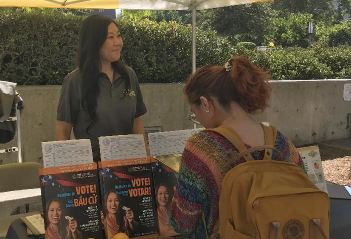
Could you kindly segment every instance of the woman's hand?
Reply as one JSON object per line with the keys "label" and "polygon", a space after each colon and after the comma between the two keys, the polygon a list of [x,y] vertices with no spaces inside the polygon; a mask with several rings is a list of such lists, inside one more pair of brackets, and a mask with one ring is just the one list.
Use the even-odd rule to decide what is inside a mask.
{"label": "woman's hand", "polygon": [[71,233],[71,236],[68,238],[78,239],[82,239],[82,233],[78,230],[77,229],[77,221],[72,217],[70,218],[69,219],[68,227]]}
{"label": "woman's hand", "polygon": [[134,214],[132,210],[131,209],[127,209],[129,210],[126,210],[126,217],[129,223],[131,223],[132,222],[134,218]]}
{"label": "woman's hand", "polygon": [[69,225],[68,223],[69,228],[72,233],[76,233],[75,232],[77,229],[77,222],[74,218],[70,218],[69,221]]}

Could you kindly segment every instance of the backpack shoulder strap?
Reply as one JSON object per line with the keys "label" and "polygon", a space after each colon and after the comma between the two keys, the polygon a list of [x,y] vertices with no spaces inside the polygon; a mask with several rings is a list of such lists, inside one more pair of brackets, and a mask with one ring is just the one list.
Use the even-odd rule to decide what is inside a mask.
{"label": "backpack shoulder strap", "polygon": [[[230,141],[238,150],[240,154],[241,153],[246,152],[247,148],[244,143],[241,139],[239,135],[237,134],[235,130],[228,126],[223,125],[216,128],[206,129],[207,130],[216,132],[220,134]],[[243,154],[245,155],[241,155],[245,158],[245,161],[252,161],[253,159],[251,155],[252,154]]]}
{"label": "backpack shoulder strap", "polygon": [[266,126],[262,124],[261,124],[263,128],[264,132],[265,142],[265,146],[269,146],[270,147],[265,147],[265,154],[263,160],[271,160],[272,158],[273,151],[277,135],[277,132],[276,127],[272,126]]}
{"label": "backpack shoulder strap", "polygon": [[265,145],[270,145],[274,146],[276,139],[277,135],[277,131],[275,126],[268,126],[261,124],[263,128],[265,137]]}
{"label": "backpack shoulder strap", "polygon": [[[250,153],[257,150],[261,149],[265,149],[265,154],[263,160],[268,160],[272,159],[272,156],[277,135],[277,132],[276,127],[272,126],[266,126],[262,124],[262,125],[264,132],[265,141],[265,145],[256,147],[249,149],[247,149],[244,143],[241,139],[239,135],[231,127],[223,125],[216,128],[208,129],[207,130],[216,132],[220,134],[226,138],[238,149],[240,156],[244,157],[246,162],[250,161],[254,160],[253,159]],[[276,150],[278,154],[278,157],[281,158],[280,152]]]}

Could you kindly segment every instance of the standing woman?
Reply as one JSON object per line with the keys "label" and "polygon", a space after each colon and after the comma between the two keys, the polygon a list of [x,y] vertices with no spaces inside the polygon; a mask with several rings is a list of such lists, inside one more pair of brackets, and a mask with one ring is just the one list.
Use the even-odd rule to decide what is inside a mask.
{"label": "standing woman", "polygon": [[68,75],[63,84],[57,114],[56,133],[55,140],[69,140],[72,129],[76,139],[91,139],[94,161],[100,161],[100,155],[98,141],[98,137],[102,136],[134,134],[144,134],[144,128],[140,117],[146,113],[146,107],[144,103],[137,77],[133,69],[127,66],[120,60],[123,43],[121,34],[115,21],[103,15],[91,15],[84,20],[80,30],[77,57],[77,62],[78,68]]}
{"label": "standing woman", "polygon": [[[262,112],[268,105],[271,89],[268,81],[269,77],[266,72],[257,67],[244,57],[238,56],[230,59],[225,66],[204,66],[191,75],[184,86],[184,92],[192,112],[200,123],[206,128],[216,128],[220,126],[225,126],[236,132],[247,148],[265,145],[264,126],[252,119],[251,114]],[[235,146],[219,133],[207,129],[189,138],[183,153],[178,179],[177,188],[171,206],[171,222],[177,231],[188,238],[205,239],[206,235],[202,215],[204,214],[207,230],[211,238],[219,238],[219,201],[222,181],[226,173],[233,167],[244,162],[243,156],[233,165],[229,165],[227,161],[227,150],[238,151]],[[274,147],[280,151],[283,161],[292,162],[303,168],[303,164],[300,155],[290,140],[278,131]],[[254,151],[251,156],[256,160],[262,160],[264,156],[264,151]],[[276,151],[272,156],[272,160],[279,160]]]}

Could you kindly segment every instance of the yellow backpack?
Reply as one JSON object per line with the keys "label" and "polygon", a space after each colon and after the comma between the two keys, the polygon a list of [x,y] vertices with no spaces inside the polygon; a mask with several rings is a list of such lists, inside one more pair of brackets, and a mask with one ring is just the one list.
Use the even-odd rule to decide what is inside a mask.
{"label": "yellow backpack", "polygon": [[[277,132],[275,127],[263,126],[265,135],[265,146],[248,149],[234,130],[229,127],[222,126],[213,130],[224,136],[238,149],[239,153],[232,151],[228,153],[228,157],[235,160],[244,157],[246,162],[238,165],[230,170],[223,179],[219,205],[219,230],[221,239],[310,239],[329,238],[329,219],[330,203],[328,195],[316,187],[301,168],[295,164],[281,161],[272,160],[273,149],[281,159],[281,153],[274,148]],[[253,160],[250,153],[262,149],[266,151],[263,160]]]}

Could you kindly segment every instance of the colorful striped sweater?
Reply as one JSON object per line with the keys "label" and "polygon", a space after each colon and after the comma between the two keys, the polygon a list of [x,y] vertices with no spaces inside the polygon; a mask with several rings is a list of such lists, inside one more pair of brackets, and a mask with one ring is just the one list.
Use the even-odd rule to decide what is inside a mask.
{"label": "colorful striped sweater", "polygon": [[[226,152],[230,149],[237,150],[225,137],[215,132],[205,130],[191,137],[186,144],[179,172],[177,188],[171,206],[171,222],[176,231],[188,238],[205,239],[206,237],[202,217],[202,212],[204,212],[208,232],[212,232],[211,238],[219,238],[218,230],[219,208],[219,200],[222,180],[230,168],[226,162]],[[281,153],[284,161],[293,162],[303,168],[303,162],[297,150],[289,139],[278,131],[275,146]],[[263,159],[263,154],[259,152],[253,152],[252,157],[256,160]],[[240,158],[235,166],[243,162],[244,158]],[[272,159],[277,160],[277,154],[273,153]],[[246,145],[248,149],[251,146]]]}

